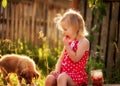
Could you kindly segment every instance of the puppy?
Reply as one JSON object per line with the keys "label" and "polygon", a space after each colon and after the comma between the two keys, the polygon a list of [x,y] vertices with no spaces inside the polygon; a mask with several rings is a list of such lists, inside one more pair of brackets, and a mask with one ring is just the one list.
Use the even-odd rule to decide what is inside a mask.
{"label": "puppy", "polygon": [[39,76],[39,74],[36,70],[35,64],[34,61],[27,56],[12,54],[7,55],[1,56],[0,63],[0,68],[3,75],[3,78],[6,79],[7,83],[8,82],[11,86],[12,84],[10,80],[10,75],[11,73],[15,73],[18,77],[19,83],[20,84],[22,83],[22,79],[24,78],[26,82],[26,84],[31,84],[29,85],[33,84],[32,81],[33,78],[37,79]]}

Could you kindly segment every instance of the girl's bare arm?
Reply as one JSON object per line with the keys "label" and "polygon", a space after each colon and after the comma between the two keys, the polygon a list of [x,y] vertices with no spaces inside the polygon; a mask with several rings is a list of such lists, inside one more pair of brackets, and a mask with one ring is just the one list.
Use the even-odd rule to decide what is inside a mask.
{"label": "girl's bare arm", "polygon": [[60,57],[57,62],[55,67],[55,71],[60,72],[61,66],[62,61],[64,52],[65,50],[65,49],[64,47]]}
{"label": "girl's bare arm", "polygon": [[78,62],[82,57],[85,51],[88,50],[89,50],[89,42],[85,37],[78,46],[78,48],[76,52],[75,52],[71,49],[69,45],[67,45],[65,46],[68,53],[70,57],[74,62]]}

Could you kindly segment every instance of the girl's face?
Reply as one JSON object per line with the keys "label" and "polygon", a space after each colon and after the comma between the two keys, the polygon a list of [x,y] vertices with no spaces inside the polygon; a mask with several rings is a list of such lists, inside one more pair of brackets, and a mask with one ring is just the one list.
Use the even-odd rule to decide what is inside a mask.
{"label": "girl's face", "polygon": [[70,25],[63,23],[62,26],[63,30],[63,34],[67,37],[72,40],[76,40],[75,39],[77,32],[75,29],[75,28],[72,27],[72,25]]}

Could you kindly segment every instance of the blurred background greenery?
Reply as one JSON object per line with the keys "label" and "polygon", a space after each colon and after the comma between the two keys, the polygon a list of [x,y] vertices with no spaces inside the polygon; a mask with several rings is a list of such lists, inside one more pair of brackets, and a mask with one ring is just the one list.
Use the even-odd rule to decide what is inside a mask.
{"label": "blurred background greenery", "polygon": [[[43,86],[46,77],[49,73],[50,71],[54,70],[55,65],[61,53],[63,47],[61,42],[62,36],[61,32],[57,29],[54,22],[53,21],[54,17],[59,13],[63,14],[67,9],[72,8],[76,10],[80,11],[85,21],[88,32],[89,30],[89,34],[88,38],[90,42],[90,54],[86,68],[89,78],[89,84],[91,84],[91,82],[90,71],[96,69],[102,69],[104,76],[104,83],[120,83],[120,28],[120,2],[117,0],[0,0],[0,54],[2,55],[14,53],[17,54],[27,55],[35,61],[38,70],[41,76],[40,76],[38,80],[33,80],[37,86]],[[17,77],[13,74],[11,78],[14,84],[17,85]],[[0,80],[0,85],[6,84],[6,81],[1,77]],[[1,74],[0,72],[0,76],[3,76]]]}

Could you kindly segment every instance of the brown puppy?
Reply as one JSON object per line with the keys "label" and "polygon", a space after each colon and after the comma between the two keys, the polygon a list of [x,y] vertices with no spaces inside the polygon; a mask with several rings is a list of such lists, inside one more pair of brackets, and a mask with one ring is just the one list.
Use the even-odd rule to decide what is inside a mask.
{"label": "brown puppy", "polygon": [[0,63],[0,67],[1,71],[3,74],[3,79],[4,77],[11,86],[13,84],[11,83],[9,78],[10,74],[10,73],[14,73],[17,74],[20,85],[22,81],[22,78],[24,78],[26,82],[26,84],[32,84],[32,79],[35,78],[37,79],[39,76],[39,74],[36,70],[35,64],[34,61],[27,56],[12,54],[7,55],[1,56]]}

